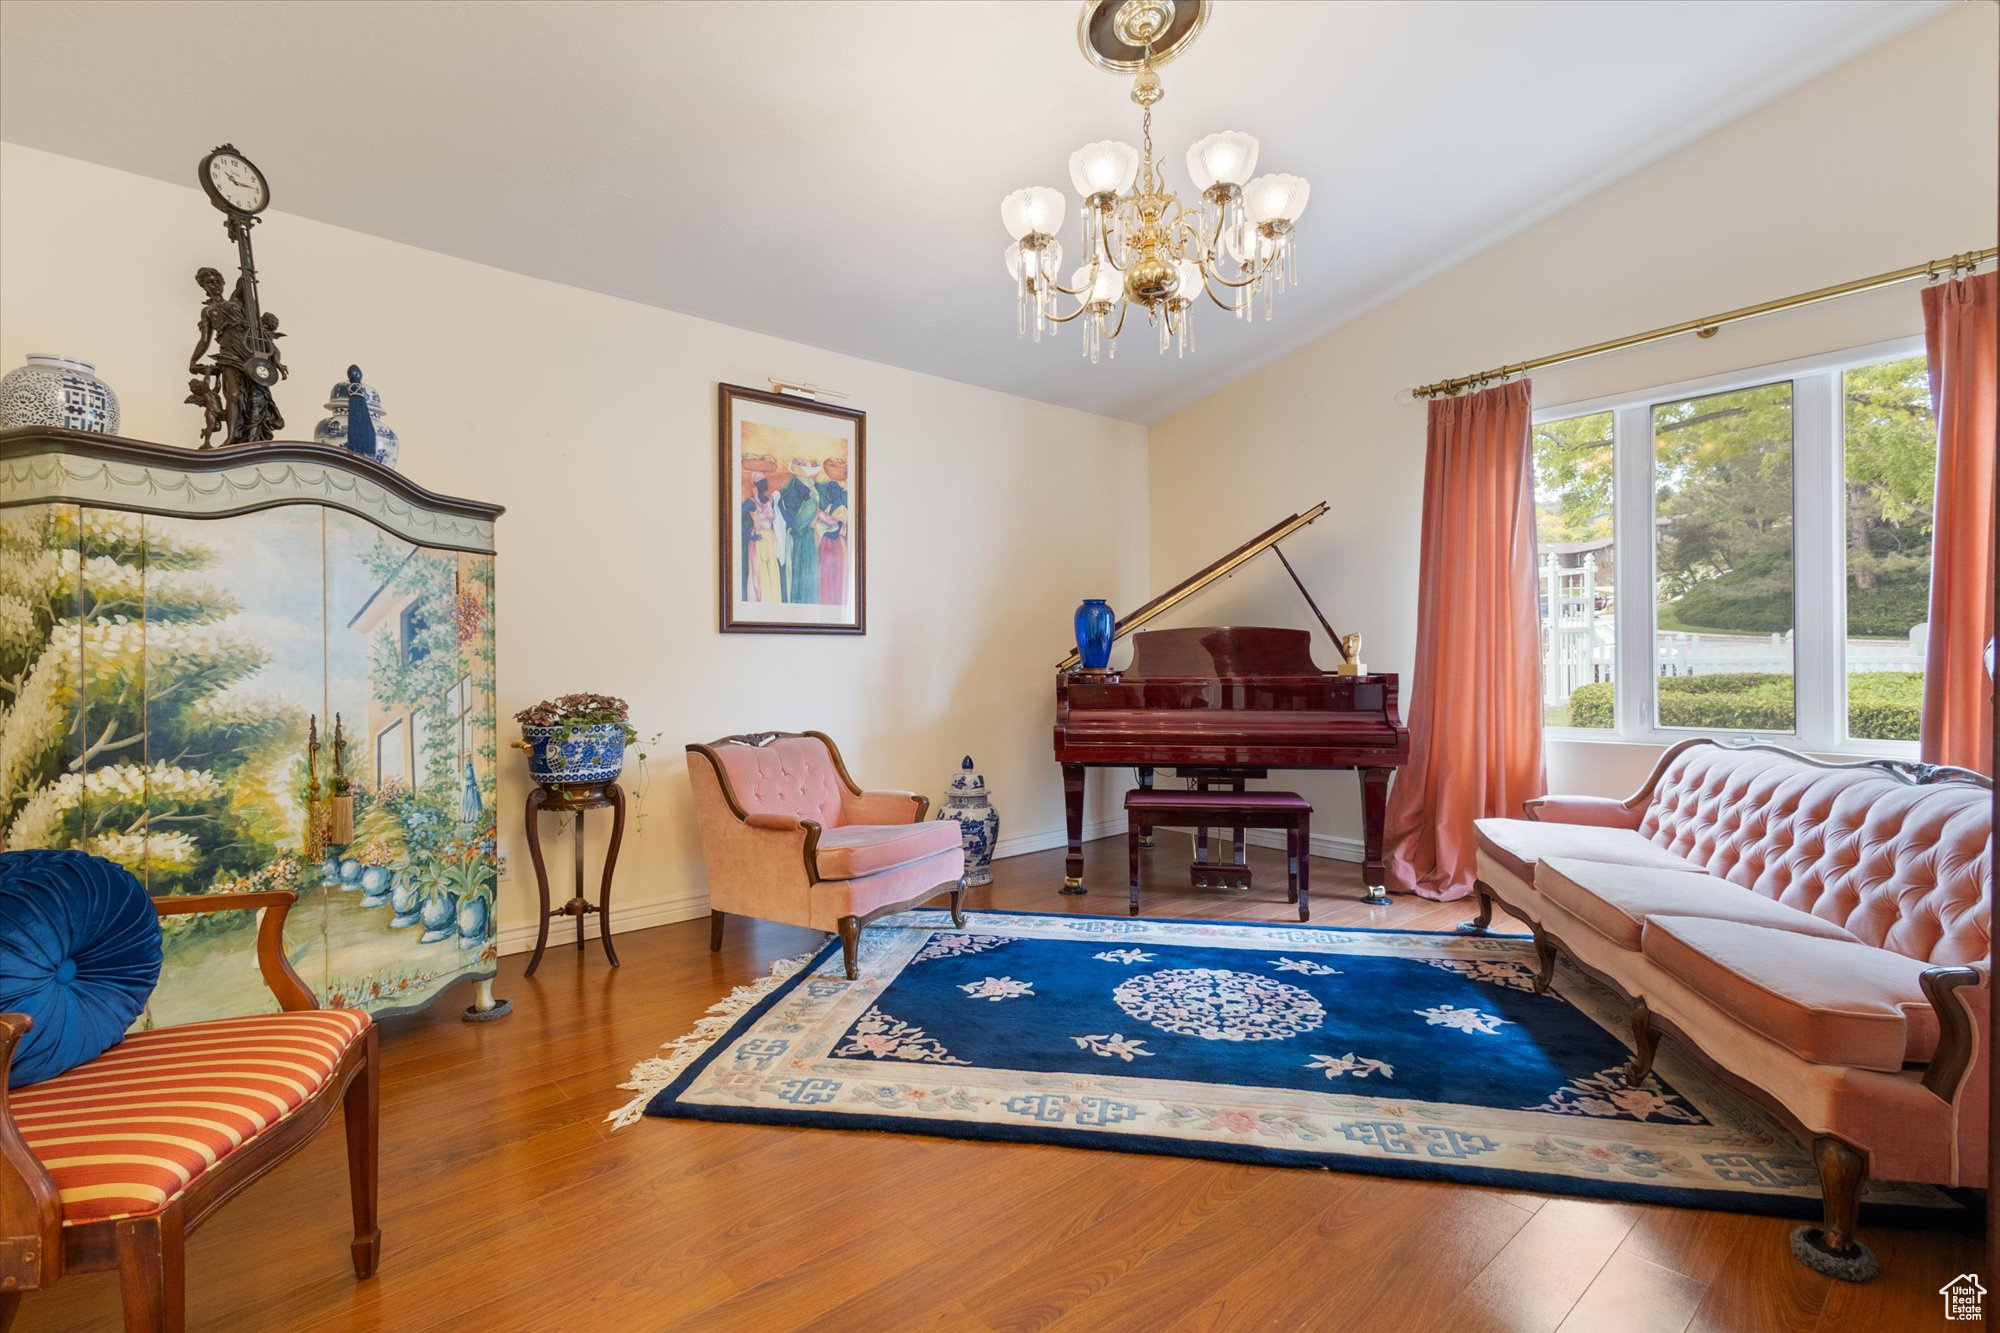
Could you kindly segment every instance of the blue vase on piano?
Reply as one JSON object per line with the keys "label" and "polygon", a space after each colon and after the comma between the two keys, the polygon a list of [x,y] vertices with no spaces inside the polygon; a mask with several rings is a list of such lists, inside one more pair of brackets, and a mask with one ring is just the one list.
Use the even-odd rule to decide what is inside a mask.
{"label": "blue vase on piano", "polygon": [[1089,598],[1083,601],[1075,613],[1074,624],[1077,647],[1081,660],[1081,669],[1090,672],[1102,672],[1108,668],[1115,627],[1115,616],[1106,599]]}

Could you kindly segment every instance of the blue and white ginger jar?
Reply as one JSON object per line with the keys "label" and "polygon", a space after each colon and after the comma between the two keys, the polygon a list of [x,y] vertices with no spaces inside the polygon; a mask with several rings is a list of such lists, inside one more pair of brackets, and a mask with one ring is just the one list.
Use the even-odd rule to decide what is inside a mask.
{"label": "blue and white ginger jar", "polygon": [[610,782],[622,774],[626,741],[623,730],[615,724],[589,724],[566,729],[559,726],[522,726],[522,737],[529,744],[528,761],[530,779],[541,785],[558,785]]}
{"label": "blue and white ginger jar", "polygon": [[[319,422],[314,431],[314,440],[320,444],[346,449],[391,467],[396,465],[399,455],[399,441],[395,431],[383,423],[384,411],[378,390],[362,381],[359,366],[350,366],[347,380],[334,384],[325,407],[333,414]],[[365,405],[366,416],[373,433],[373,448],[368,447],[366,432],[351,431],[350,413],[353,399],[359,397]]]}
{"label": "blue and white ginger jar", "polygon": [[970,885],[986,885],[992,881],[991,864],[999,833],[1000,819],[989,798],[985,778],[976,770],[972,757],[966,756],[948,784],[945,801],[937,815],[938,820],[953,819],[959,822],[966,863],[967,880]]}
{"label": "blue and white ginger jar", "polygon": [[51,426],[104,434],[116,434],[119,426],[119,404],[115,392],[95,375],[92,363],[48,354],[29,354],[24,365],[0,377],[0,427],[29,426]]}

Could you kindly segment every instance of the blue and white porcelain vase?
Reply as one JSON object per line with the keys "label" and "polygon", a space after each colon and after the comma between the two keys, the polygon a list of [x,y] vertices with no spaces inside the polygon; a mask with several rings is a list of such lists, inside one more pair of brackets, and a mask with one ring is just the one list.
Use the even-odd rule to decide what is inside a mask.
{"label": "blue and white porcelain vase", "polygon": [[394,430],[383,423],[384,412],[378,390],[362,381],[362,372],[358,366],[349,366],[346,381],[333,386],[325,406],[331,414],[315,427],[313,439],[320,444],[342,448],[391,467],[396,465],[399,455],[399,440]]}
{"label": "blue and white porcelain vase", "polygon": [[1093,598],[1084,600],[1075,613],[1074,626],[1077,646],[1081,659],[1081,669],[1100,673],[1108,668],[1115,627],[1115,616],[1107,600]]}
{"label": "blue and white porcelain vase", "polygon": [[94,365],[80,360],[47,354],[29,354],[24,365],[0,377],[0,427],[29,426],[51,426],[104,434],[116,434],[119,426],[119,403],[114,391],[94,374]]}
{"label": "blue and white porcelain vase", "polygon": [[522,726],[522,737],[527,744],[530,779],[543,786],[611,782],[621,775],[627,741],[621,726],[601,723],[569,726]]}
{"label": "blue and white porcelain vase", "polygon": [[960,825],[968,885],[985,885],[992,881],[991,865],[1000,825],[999,815],[990,802],[985,779],[976,769],[972,758],[967,755],[947,786],[945,802],[936,818],[956,820]]}

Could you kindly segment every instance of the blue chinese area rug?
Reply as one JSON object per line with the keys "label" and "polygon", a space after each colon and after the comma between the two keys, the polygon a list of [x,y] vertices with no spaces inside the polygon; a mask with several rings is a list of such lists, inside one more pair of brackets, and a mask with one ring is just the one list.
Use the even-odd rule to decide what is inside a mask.
{"label": "blue chinese area rug", "polygon": [[[861,980],[845,980],[837,943],[720,1004],[697,1030],[633,1072],[637,1098],[612,1118],[623,1125],[646,1115],[786,1126],[903,1132],[1322,1168],[1656,1203],[1817,1218],[1817,1177],[1806,1151],[1764,1112],[1705,1072],[1669,1040],[1642,1088],[1624,1085],[1629,1010],[1606,990],[1563,968],[1552,994],[1533,994],[1533,946],[1520,937],[1036,914],[976,913],[959,929],[942,912],[911,912],[874,925],[864,934]],[[1872,1219],[1914,1221],[1964,1214],[1955,1199],[1926,1185],[1870,1183]]]}

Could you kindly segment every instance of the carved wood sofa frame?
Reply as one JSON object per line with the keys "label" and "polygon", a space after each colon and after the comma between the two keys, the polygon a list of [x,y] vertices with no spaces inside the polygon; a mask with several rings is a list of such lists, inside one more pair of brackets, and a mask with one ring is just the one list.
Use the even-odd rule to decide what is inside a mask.
{"label": "carved wood sofa frame", "polygon": [[[378,1036],[373,1023],[349,1046],[329,1081],[293,1112],[200,1174],[181,1194],[155,1213],[64,1226],[55,1182],[24,1141],[8,1107],[6,1072],[16,1045],[32,1025],[25,1014],[0,1014],[0,1333],[10,1329],[25,1292],[50,1287],[63,1273],[117,1269],[120,1275],[125,1330],[179,1333],[184,1327],[184,1238],[214,1211],[309,1142],[340,1107],[344,1118],[354,1230],[352,1260],[357,1279],[370,1278],[379,1263],[380,1233],[377,1223],[378,1104]],[[318,1009],[318,1000],[284,955],[283,924],[298,895],[288,889],[257,892],[152,899],[159,916],[263,909],[256,945],[259,972],[285,1012]]]}
{"label": "carved wood sofa frame", "polygon": [[[718,750],[728,746],[762,747],[777,739],[816,739],[825,745],[843,788],[856,797],[868,794],[852,777],[833,738],[823,732],[812,730],[801,732],[771,731],[727,735],[704,744],[687,744],[687,753],[701,756],[712,768],[729,809],[737,820],[749,825],[754,819],[736,792]],[[842,943],[845,974],[850,981],[859,978],[859,945],[863,929],[877,919],[917,908],[946,892],[950,893],[950,911],[954,925],[965,925],[963,906],[968,881],[963,875],[955,882],[944,882],[901,902],[884,905],[861,915],[844,915],[837,920],[837,931]],[[824,830],[821,822],[802,818],[796,822],[804,832],[802,847],[803,868],[809,884],[820,883],[816,853]],[[721,949],[727,913],[719,910],[710,910],[710,946],[712,953]],[[911,793],[909,799],[915,803],[911,823],[921,823],[930,805],[928,796]]]}
{"label": "carved wood sofa frame", "polygon": [[[1466,933],[1485,933],[1496,903],[1530,928],[1539,964],[1533,987],[1537,994],[1548,991],[1559,954],[1578,970],[1630,1004],[1635,1053],[1623,1071],[1628,1086],[1638,1087],[1651,1072],[1661,1037],[1670,1037],[1712,1074],[1768,1111],[1801,1143],[1809,1146],[1820,1178],[1823,1200],[1821,1247],[1839,1257],[1863,1251],[1856,1239],[1861,1195],[1869,1177],[1868,1153],[1837,1137],[1815,1133],[1777,1097],[1714,1060],[1672,1022],[1651,1011],[1647,1003],[1606,972],[1583,962],[1561,937],[1512,911],[1484,881],[1475,881],[1477,915],[1459,928]],[[1965,965],[1928,966],[1918,980],[1936,1012],[1940,1028],[1939,1041],[1921,1079],[1925,1089],[1946,1103],[1954,1101],[1974,1061],[1980,1033],[1953,991],[1987,980],[1982,968]],[[1878,771],[1910,786],[1963,781],[1992,790],[1993,780],[1971,769],[1886,758],[1843,762],[1823,761],[1781,746],[1758,742],[1725,747],[1735,751],[1767,751],[1818,769]],[[1694,737],[1667,748],[1640,789],[1618,805],[1628,813],[1642,810],[1677,755],[1692,747],[1717,743],[1707,737]],[[1538,820],[1540,807],[1563,798],[1550,796],[1525,801],[1526,818]]]}

